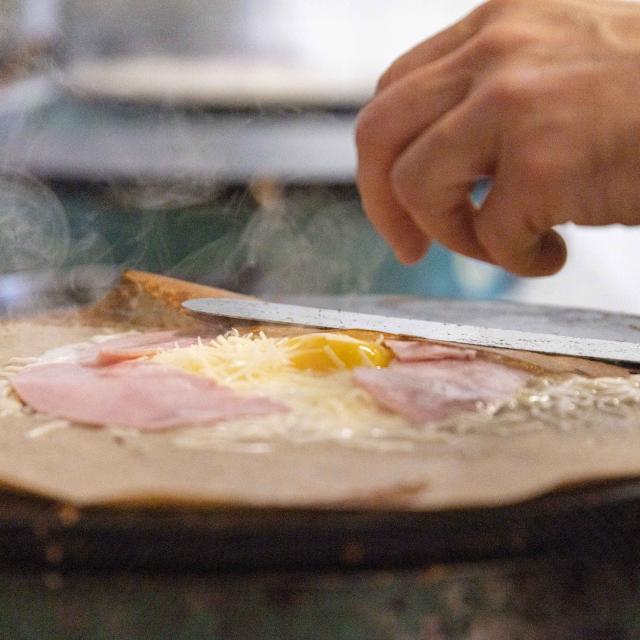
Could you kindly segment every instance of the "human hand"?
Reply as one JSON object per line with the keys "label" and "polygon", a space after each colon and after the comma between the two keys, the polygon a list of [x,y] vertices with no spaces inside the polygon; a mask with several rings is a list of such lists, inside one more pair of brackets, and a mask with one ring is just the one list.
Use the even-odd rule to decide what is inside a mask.
{"label": "human hand", "polygon": [[[566,245],[552,227],[569,221],[581,225],[640,224],[640,6],[634,3],[597,0],[490,0],[457,24],[421,44],[397,60],[381,78],[375,97],[360,113],[356,135],[359,159],[358,184],[366,213],[403,263],[413,263],[422,257],[433,239],[461,254],[495,264],[521,276],[542,276],[557,272],[566,260]],[[471,206],[469,194],[477,178],[491,175],[493,187],[480,211]]]}

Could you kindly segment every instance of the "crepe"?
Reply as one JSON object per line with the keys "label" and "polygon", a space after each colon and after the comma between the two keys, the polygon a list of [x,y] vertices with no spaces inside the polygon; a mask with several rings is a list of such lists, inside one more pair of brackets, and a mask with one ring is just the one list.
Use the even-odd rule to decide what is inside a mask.
{"label": "crepe", "polygon": [[[0,418],[0,483],[6,487],[68,502],[79,506],[136,504],[308,508],[369,508],[431,510],[508,504],[533,497],[566,485],[640,475],[640,412],[631,424],[604,414],[587,427],[566,431],[550,429],[527,432],[522,428],[512,435],[474,433],[416,443],[412,450],[383,452],[354,449],[331,443],[297,445],[284,443],[259,454],[177,448],[172,444],[173,433],[129,434],[78,426],[50,431],[34,438],[34,430],[52,420],[37,415],[9,415]],[[205,322],[188,317],[179,307],[185,298],[204,296],[232,296],[236,294],[153,275],[127,271],[120,285],[92,309],[7,322],[0,326],[0,363],[19,357],[39,355],[47,349],[88,339],[92,335],[129,329],[180,328],[223,332],[231,326],[228,320]],[[570,358],[543,356],[508,352],[509,356],[528,362],[535,368],[606,376],[627,374],[617,367]]]}

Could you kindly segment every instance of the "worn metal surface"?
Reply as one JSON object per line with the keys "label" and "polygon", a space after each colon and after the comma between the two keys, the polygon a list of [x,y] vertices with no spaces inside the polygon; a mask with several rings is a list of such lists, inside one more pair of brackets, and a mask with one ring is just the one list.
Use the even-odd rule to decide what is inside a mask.
{"label": "worn metal surface", "polygon": [[345,330],[358,329],[471,345],[518,349],[527,351],[616,361],[640,365],[640,343],[630,341],[608,340],[557,334],[544,334],[537,331],[520,331],[514,328],[506,329],[467,324],[463,319],[447,323],[435,322],[426,318],[413,318],[352,312],[339,308],[316,307],[247,300],[228,300],[216,298],[200,298],[183,302],[183,307],[194,313],[281,324]]}
{"label": "worn metal surface", "polygon": [[564,334],[610,340],[640,341],[640,317],[592,309],[575,309],[556,306],[534,305],[498,300],[484,301],[435,298],[423,298],[416,296],[349,295],[335,296],[311,295],[307,296],[289,296],[282,300],[288,303],[324,307],[338,307],[356,312],[380,314],[455,323],[467,322],[488,327],[555,334]]}
{"label": "worn metal surface", "polygon": [[631,548],[640,534],[640,482],[622,481],[556,493],[516,505],[431,512],[370,510],[250,509],[234,508],[206,510],[193,508],[78,508],[42,499],[30,499],[10,494],[0,494],[0,569],[43,568],[70,571],[169,571],[173,572],[275,570],[390,570],[413,569],[437,563],[453,563],[591,550],[604,539],[623,548]]}

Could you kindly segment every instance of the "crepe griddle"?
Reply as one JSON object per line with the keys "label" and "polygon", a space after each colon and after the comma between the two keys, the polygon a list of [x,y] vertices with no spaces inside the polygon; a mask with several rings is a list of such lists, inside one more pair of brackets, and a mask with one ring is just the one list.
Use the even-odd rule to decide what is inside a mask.
{"label": "crepe griddle", "polygon": [[[77,508],[55,501],[4,490],[0,495],[0,566],[60,570],[244,571],[258,569],[341,569],[417,567],[432,563],[467,561],[560,551],[632,545],[640,530],[640,478],[569,487],[526,502],[496,507],[419,511],[384,507],[297,509],[106,506]],[[364,311],[412,314],[447,321],[462,313],[475,322],[498,327],[516,320],[523,331],[530,325],[539,330],[614,339],[638,339],[640,319],[630,316],[502,303],[420,300],[412,297],[366,297],[343,299],[316,298],[289,300]]]}
{"label": "crepe griddle", "polygon": [[270,510],[117,509],[93,508],[77,511],[58,503],[5,493],[0,499],[0,568],[99,571],[246,571],[264,569],[334,570],[412,568],[433,564],[472,561],[557,552],[633,548],[640,532],[640,481],[624,481],[567,490],[513,506],[426,513],[371,510],[348,511]]}

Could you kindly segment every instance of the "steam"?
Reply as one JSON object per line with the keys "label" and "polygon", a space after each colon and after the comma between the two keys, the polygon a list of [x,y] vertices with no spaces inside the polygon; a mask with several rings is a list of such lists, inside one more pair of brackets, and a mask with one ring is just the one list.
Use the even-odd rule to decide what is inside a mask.
{"label": "steam", "polygon": [[[259,180],[245,190],[221,191],[213,176],[199,178],[187,170],[167,184],[141,176],[128,182],[113,182],[106,187],[91,187],[87,193],[76,184],[71,191],[49,188],[35,178],[9,171],[0,175],[0,291],[13,275],[10,288],[26,291],[28,277],[41,282],[42,271],[51,274],[53,286],[59,287],[61,275],[67,272],[65,288],[86,290],[88,284],[85,275],[97,270],[99,286],[120,266],[148,269],[195,281],[267,297],[287,295],[365,293],[372,291],[388,251],[367,224],[354,190],[313,187],[286,189],[275,181]],[[180,113],[169,114],[179,167],[201,150],[180,125]],[[213,240],[202,247],[202,234],[210,233]],[[69,209],[67,214],[56,192]]]}
{"label": "steam", "polygon": [[95,228],[95,221],[102,211],[83,210],[84,223],[79,230],[73,231],[66,211],[56,193],[42,182],[29,175],[8,171],[0,175],[0,274],[51,272],[59,271],[69,264],[93,264],[113,262],[111,247],[108,242]]}
{"label": "steam", "polygon": [[[95,263],[109,260],[109,246],[96,231],[87,231],[77,238],[73,236],[67,215],[60,201],[53,191],[34,178],[17,173],[0,173],[0,315],[22,315],[57,307],[84,304],[94,300],[114,283],[116,275],[114,267]],[[74,263],[79,266],[66,266]]]}
{"label": "steam", "polygon": [[244,227],[233,230],[188,256],[171,270],[170,275],[267,297],[290,295],[336,293],[365,293],[371,290],[387,253],[382,243],[369,229],[355,197],[351,200],[340,199],[318,191],[285,195],[278,184],[262,182],[253,186],[251,190],[258,204]]}
{"label": "steam", "polygon": [[[365,293],[372,290],[387,252],[380,240],[370,231],[355,195],[346,196],[318,187],[287,192],[277,182],[259,181],[248,189],[214,200],[214,185],[179,184],[175,186],[142,181],[125,186],[115,184],[87,202],[80,202],[82,216],[72,224],[55,192],[36,179],[16,173],[0,174],[0,312],[31,312],[57,306],[89,302],[112,284],[116,277],[115,255],[128,254],[127,266],[145,268],[152,262],[177,277],[267,297],[290,295],[334,293]],[[192,252],[172,268],[176,241],[170,234],[184,228],[185,240],[194,246],[193,229],[229,230],[213,241]],[[111,242],[98,231],[101,217],[114,215],[111,207],[126,207],[117,236]],[[216,215],[213,225],[205,221]],[[191,213],[186,207],[196,204]]]}
{"label": "steam", "polygon": [[28,270],[56,269],[63,265],[69,253],[71,236],[65,211],[55,194],[40,182],[31,177],[15,174],[0,175],[0,273],[11,273]]}
{"label": "steam", "polygon": [[[78,171],[78,181],[90,179],[94,169],[96,182],[103,185],[113,170],[128,181],[86,189],[81,182],[49,188],[34,178],[14,173],[0,174],[0,299],[4,282],[25,292],[29,282],[51,282],[45,274],[72,273],[66,280],[76,287],[88,285],[85,277],[103,265],[114,271],[119,261],[127,266],[166,272],[182,278],[267,296],[372,291],[377,275],[388,252],[367,225],[354,192],[308,187],[285,192],[276,182],[260,181],[245,191],[221,192],[218,184],[229,182],[244,165],[236,156],[247,154],[255,168],[268,171],[270,148],[248,132],[245,146],[227,149],[221,137],[205,135],[218,124],[218,114],[203,112],[195,120],[192,113],[167,104],[129,108],[86,101],[86,112],[80,107],[83,96],[72,98],[70,116],[78,118],[78,138],[84,127],[98,122],[96,137],[86,137],[106,159],[126,159],[101,173],[89,163]],[[122,34],[122,19],[107,20],[108,16],[129,14],[130,4],[120,1],[87,9],[82,3],[72,2],[65,11],[72,19],[62,35],[71,60],[92,51],[98,57],[109,49],[107,34]],[[32,159],[54,157],[58,138],[47,129],[57,123],[42,118],[35,127],[30,116],[35,105],[23,99],[3,127],[10,126],[0,164],[13,161],[32,168],[38,175],[49,175],[50,167]],[[295,115],[296,107],[260,109],[258,104],[253,109],[239,112],[228,135],[243,137],[244,129],[265,114]],[[108,135],[110,130],[97,116],[111,108],[125,136]],[[150,52],[156,35],[165,36],[154,21],[144,28]],[[130,41],[142,46],[137,38],[122,40],[112,53],[127,54]],[[149,163],[125,162],[129,155],[136,161],[136,153],[148,155]],[[184,10],[180,7],[172,9],[167,24],[173,24]],[[136,144],[146,136],[154,136],[151,147]],[[211,242],[191,252],[208,232]],[[50,100],[64,99],[64,94],[54,92]],[[176,254],[188,256],[175,265]],[[140,165],[143,175],[132,175]],[[68,216],[56,192],[68,208]],[[219,156],[219,164],[209,162]]]}
{"label": "steam", "polygon": [[124,185],[116,183],[112,184],[110,190],[115,199],[127,208],[143,211],[162,211],[186,208],[204,204],[211,201],[215,195],[216,191],[215,185],[209,183],[190,180],[179,182],[169,185],[147,180],[139,179],[130,184]]}

